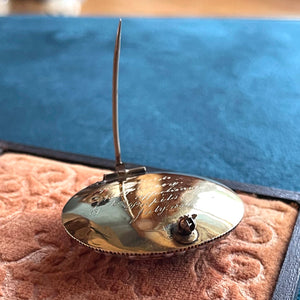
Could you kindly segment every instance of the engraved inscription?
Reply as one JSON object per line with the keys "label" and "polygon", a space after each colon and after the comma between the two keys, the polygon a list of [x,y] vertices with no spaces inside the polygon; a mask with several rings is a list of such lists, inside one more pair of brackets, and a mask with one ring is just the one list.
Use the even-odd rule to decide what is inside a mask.
{"label": "engraved inscription", "polygon": [[[190,206],[188,202],[180,203],[180,199],[184,193],[194,190],[196,186],[189,185],[184,182],[182,178],[172,178],[169,176],[164,176],[160,177],[156,176],[156,177],[144,179],[142,181],[130,179],[123,183],[114,183],[109,186],[105,186],[97,191],[97,195],[93,195],[90,214],[95,216],[101,212],[101,206],[107,205],[111,206],[120,205],[120,202],[129,211],[132,218],[131,222],[135,222],[141,214],[145,217],[154,215],[159,216],[171,211]],[[109,200],[107,197],[108,195],[112,197]]]}

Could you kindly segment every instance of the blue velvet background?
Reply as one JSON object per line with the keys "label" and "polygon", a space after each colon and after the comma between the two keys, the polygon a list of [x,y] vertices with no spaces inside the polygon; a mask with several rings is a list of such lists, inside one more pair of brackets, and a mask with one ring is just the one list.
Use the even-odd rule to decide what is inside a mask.
{"label": "blue velvet background", "polygon": [[[186,19],[124,19],[120,68],[120,132],[123,160],[148,165],[189,173],[292,190],[300,190],[300,21],[236,20]],[[0,139],[61,150],[109,158],[114,157],[111,129],[111,84],[113,47],[118,20],[107,18],[85,18],[9,17],[0,19]]]}
{"label": "blue velvet background", "polygon": [[[300,21],[236,20],[184,19],[125,19],[123,23],[123,38],[120,68],[120,110],[121,142],[124,160],[183,172],[299,191],[300,187]],[[111,87],[113,47],[118,20],[103,18],[72,19],[37,17],[9,17],[0,19],[0,139],[49,148],[109,158],[114,157],[111,129]]]}

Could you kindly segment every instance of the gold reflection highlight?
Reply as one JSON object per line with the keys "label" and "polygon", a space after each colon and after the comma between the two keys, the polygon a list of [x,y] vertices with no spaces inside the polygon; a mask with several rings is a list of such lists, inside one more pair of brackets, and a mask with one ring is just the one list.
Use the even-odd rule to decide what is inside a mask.
{"label": "gold reflection highlight", "polygon": [[[145,255],[166,254],[173,251],[183,251],[190,247],[197,247],[221,237],[232,230],[241,220],[244,210],[242,201],[236,194],[226,187],[211,181],[200,178],[177,174],[161,173],[153,173],[132,177],[120,182],[116,181],[111,183],[100,182],[92,185],[81,191],[69,200],[63,211],[63,223],[68,233],[77,240],[86,245],[100,251],[131,255],[143,254]],[[185,215],[196,215],[195,220],[196,239],[190,241],[185,238],[190,244],[182,244],[180,239],[174,238],[174,230],[178,224],[178,220]]]}

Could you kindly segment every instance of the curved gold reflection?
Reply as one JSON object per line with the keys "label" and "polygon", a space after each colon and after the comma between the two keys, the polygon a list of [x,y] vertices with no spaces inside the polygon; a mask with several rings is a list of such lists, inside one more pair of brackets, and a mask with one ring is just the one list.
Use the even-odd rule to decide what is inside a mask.
{"label": "curved gold reflection", "polygon": [[[110,183],[100,182],[94,184],[81,191],[71,198],[63,209],[62,217],[65,228],[70,235],[82,243],[95,249],[111,253],[126,254],[143,254],[150,255],[158,253],[166,253],[174,251],[183,251],[191,247],[196,247],[220,237],[231,231],[241,220],[244,210],[242,201],[234,192],[220,184],[200,178],[178,174],[162,173],[153,173],[129,178],[121,182],[114,182]],[[195,220],[198,239],[189,245],[181,244],[172,237],[172,230],[181,216],[194,214],[198,215]]]}

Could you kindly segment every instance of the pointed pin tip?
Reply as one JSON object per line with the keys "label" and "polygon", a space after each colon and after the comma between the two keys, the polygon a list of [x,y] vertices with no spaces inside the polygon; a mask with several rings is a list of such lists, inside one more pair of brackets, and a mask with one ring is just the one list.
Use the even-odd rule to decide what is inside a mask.
{"label": "pointed pin tip", "polygon": [[120,33],[121,29],[122,21],[121,17],[119,20],[118,29],[118,33]]}

